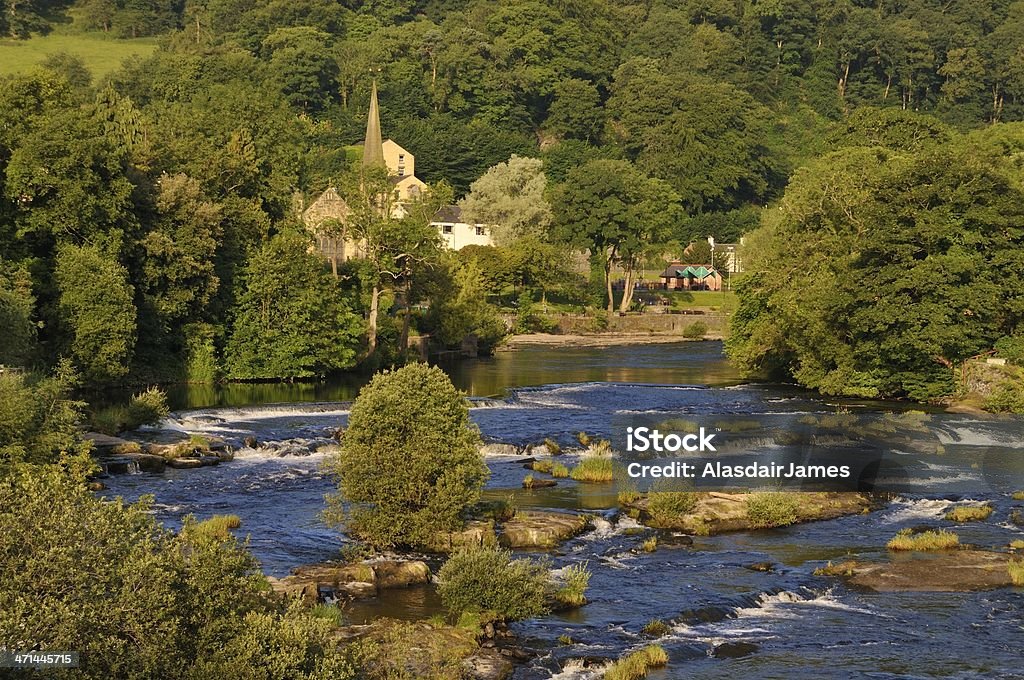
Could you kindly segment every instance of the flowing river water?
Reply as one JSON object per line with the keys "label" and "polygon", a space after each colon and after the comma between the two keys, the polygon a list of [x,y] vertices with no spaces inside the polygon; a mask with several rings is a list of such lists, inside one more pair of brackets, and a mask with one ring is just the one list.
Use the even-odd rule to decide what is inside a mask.
{"label": "flowing river water", "polygon": [[[1024,677],[1024,588],[968,593],[880,593],[855,591],[832,579],[813,575],[815,568],[851,555],[870,560],[885,558],[885,543],[900,528],[922,524],[951,525],[941,518],[956,500],[990,501],[996,510],[988,520],[954,527],[963,542],[997,550],[1024,534],[1008,517],[1023,506],[1003,491],[964,497],[935,487],[900,496],[873,513],[773,530],[695,537],[692,545],[672,545],[672,536],[662,534],[659,550],[646,554],[639,546],[651,533],[617,512],[613,489],[561,479],[554,489],[523,491],[521,456],[488,457],[492,474],[485,493],[498,499],[513,494],[519,507],[570,509],[594,514],[594,529],[547,553],[554,569],[586,561],[593,574],[587,594],[590,603],[577,610],[513,624],[513,630],[524,644],[541,652],[533,662],[516,668],[514,678],[589,678],[596,673],[573,660],[588,657],[617,657],[646,643],[639,630],[649,619],[660,618],[672,628],[659,642],[670,654],[670,665],[650,678],[1017,678]],[[105,493],[130,499],[152,493],[157,518],[173,528],[187,515],[237,514],[265,573],[281,576],[294,566],[336,558],[345,538],[319,521],[324,498],[336,485],[320,468],[333,430],[346,423],[348,403],[359,387],[354,381],[318,386],[234,386],[226,390],[193,390],[172,395],[179,408],[164,426],[225,438],[239,449],[235,460],[215,467],[109,477]],[[824,413],[836,410],[835,402],[788,386],[744,384],[724,360],[719,342],[707,342],[599,348],[530,348],[450,366],[451,379],[475,401],[470,414],[486,440],[524,445],[549,436],[571,450],[579,430],[609,438],[612,419],[629,413],[710,414]],[[393,591],[349,606],[346,617],[355,624],[378,616],[424,619],[441,610],[432,586]],[[993,442],[966,422],[964,445],[1017,449],[1021,442]],[[970,479],[978,469],[944,462],[946,476]],[[844,402],[845,409],[875,411],[896,408],[893,404]],[[1023,463],[1008,473],[1024,488]],[[748,568],[759,561],[776,565],[768,573]],[[257,438],[256,448],[241,447],[246,436]],[[560,635],[570,636],[574,644],[559,645]]]}

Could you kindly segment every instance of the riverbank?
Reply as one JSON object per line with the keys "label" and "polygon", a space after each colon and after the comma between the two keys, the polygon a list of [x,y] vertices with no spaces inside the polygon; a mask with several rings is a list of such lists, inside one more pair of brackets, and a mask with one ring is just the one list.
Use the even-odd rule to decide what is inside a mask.
{"label": "riverbank", "polygon": [[707,334],[704,338],[688,339],[676,333],[605,333],[583,334],[564,334],[533,333],[508,336],[500,347],[499,351],[515,350],[524,347],[541,346],[564,347],[590,347],[594,348],[613,347],[630,345],[669,344],[684,342],[698,342],[704,340],[722,340],[721,334]]}

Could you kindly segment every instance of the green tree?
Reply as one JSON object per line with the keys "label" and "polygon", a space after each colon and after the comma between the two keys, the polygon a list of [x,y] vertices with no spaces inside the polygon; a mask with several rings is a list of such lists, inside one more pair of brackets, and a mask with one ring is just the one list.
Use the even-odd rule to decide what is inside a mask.
{"label": "green tree", "polygon": [[376,352],[381,295],[391,292],[399,296],[403,311],[402,330],[398,348],[401,353],[406,350],[412,306],[418,291],[414,284],[423,273],[437,267],[441,252],[441,239],[436,228],[430,224],[440,206],[450,203],[452,195],[451,188],[444,183],[435,184],[416,200],[400,206],[385,167],[368,168],[358,175],[349,175],[347,191],[351,210],[349,220],[352,230],[362,249],[365,262],[362,270],[370,296],[367,315],[367,357]]}
{"label": "green tree", "polygon": [[459,202],[466,222],[491,225],[493,240],[500,245],[508,245],[525,236],[544,238],[551,221],[551,207],[545,197],[547,183],[541,160],[513,155],[508,161],[494,166],[471,185],[469,194]]}
{"label": "green tree", "polygon": [[744,369],[776,371],[826,393],[874,397],[895,395],[928,400],[951,392],[953,368],[1012,332],[1024,317],[1021,242],[1023,238],[1019,174],[1009,157],[966,138],[948,145],[903,155],[874,148],[850,150],[825,156],[795,176],[778,211],[748,241],[748,272],[738,287],[740,302],[726,349]]}
{"label": "green tree", "polygon": [[285,611],[267,595],[267,584],[254,559],[231,538],[215,537],[189,519],[178,535],[158,526],[146,501],[133,505],[99,499],[86,489],[83,478],[54,465],[32,466],[20,465],[0,479],[0,578],[0,644],[7,648],[74,649],[81,653],[81,666],[75,674],[86,679],[172,677],[196,680],[212,677],[293,678],[325,680],[355,676],[333,639],[330,622],[312,617],[297,605]]}
{"label": "green tree", "polygon": [[559,83],[554,87],[554,98],[548,112],[546,127],[552,133],[562,138],[576,139],[588,142],[597,142],[604,125],[604,112],[601,105],[599,93],[594,85],[586,81],[578,79],[570,79]]}
{"label": "green tree", "polygon": [[66,327],[62,342],[86,381],[100,384],[108,384],[124,377],[128,372],[136,343],[136,309],[133,302],[134,291],[128,280],[128,271],[100,247],[66,245],[58,252],[55,275],[59,291],[59,311],[61,323]]}
{"label": "green tree", "polygon": [[[332,498],[335,511],[329,514],[334,522],[346,521],[348,532],[378,547],[429,545],[437,533],[461,529],[466,508],[477,501],[489,471],[477,449],[480,434],[470,422],[465,396],[457,390],[441,369],[413,363],[400,369],[376,374],[360,392],[353,405],[339,454],[330,463],[331,470],[340,477],[340,497]],[[347,513],[340,512],[342,500],[352,505]]]}
{"label": "green tree", "polygon": [[305,111],[320,111],[330,103],[332,95],[337,89],[338,67],[329,50],[331,39],[330,35],[307,26],[290,28],[279,28],[263,40],[262,49],[270,55],[270,74],[290,104]]}
{"label": "green tree", "polygon": [[70,398],[70,394],[78,385],[78,377],[68,361],[62,361],[52,376],[7,372],[0,374],[0,479],[9,473],[15,464],[24,463],[40,464],[57,462],[62,454],[81,454],[87,449],[80,441],[78,428],[83,403]]}
{"label": "green tree", "polygon": [[26,367],[34,357],[36,350],[36,329],[33,319],[35,299],[32,293],[32,279],[27,269],[10,267],[0,258],[0,328],[4,329],[4,341],[0,345],[0,365],[19,367]]}
{"label": "green tree", "polygon": [[643,255],[653,245],[665,241],[671,226],[679,217],[677,197],[666,182],[645,177],[629,161],[594,160],[569,172],[565,184],[561,185],[555,195],[554,210],[558,234],[570,246],[588,249],[592,257],[601,263],[607,297],[607,311],[610,317],[614,310],[614,299],[612,287],[612,269],[617,262],[622,265],[626,275],[626,286],[621,309],[628,309],[635,282],[634,276]]}
{"label": "green tree", "polygon": [[221,214],[218,206],[204,199],[198,182],[184,175],[163,175],[158,181],[154,221],[151,229],[139,242],[145,253],[142,262],[144,293],[151,301],[166,331],[199,318],[217,290],[219,282],[214,270],[217,244],[221,236]]}
{"label": "green tree", "polygon": [[240,296],[233,329],[226,348],[227,369],[231,377],[245,379],[286,378],[321,376],[331,371],[349,368],[354,364],[363,327],[318,255],[310,252],[310,242],[305,235],[290,230],[274,236],[250,259],[245,269],[245,288]]}

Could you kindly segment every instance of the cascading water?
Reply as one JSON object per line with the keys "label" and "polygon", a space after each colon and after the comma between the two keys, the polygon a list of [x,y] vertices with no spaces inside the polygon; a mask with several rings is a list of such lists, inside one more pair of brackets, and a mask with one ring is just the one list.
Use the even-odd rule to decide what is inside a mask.
{"label": "cascading water", "polygon": [[[572,509],[592,514],[595,528],[549,554],[555,569],[586,562],[593,574],[584,608],[514,624],[514,633],[539,656],[514,672],[517,679],[598,677],[602,658],[614,658],[651,641],[640,632],[646,622],[659,618],[671,628],[659,641],[670,654],[671,664],[651,678],[815,678],[869,674],[873,678],[941,677],[974,678],[1020,677],[1020,650],[1024,648],[1024,594],[1018,588],[974,593],[869,593],[853,591],[813,573],[817,567],[855,555],[868,559],[883,555],[885,543],[902,526],[938,524],[954,501],[989,502],[995,509],[991,519],[956,528],[963,542],[990,547],[1004,546],[1024,532],[1007,518],[1024,505],[1005,494],[965,497],[931,491],[902,495],[874,513],[768,531],[686,538],[647,529],[617,511],[614,491],[561,479],[555,488],[526,492],[520,485],[524,472],[519,457],[504,455],[487,459],[492,472],[486,494],[497,499],[513,495],[519,507]],[[336,487],[320,466],[336,445],[332,434],[346,423],[348,403],[317,403],[179,411],[167,425],[193,434],[221,436],[240,449],[237,459],[214,467],[109,477],[107,495],[156,495],[155,515],[172,528],[186,515],[239,514],[252,551],[269,574],[282,575],[295,565],[335,558],[345,539],[320,521],[324,495]],[[470,413],[486,439],[522,446],[552,436],[566,450],[559,460],[571,466],[580,454],[576,432],[608,438],[612,420],[624,413],[747,414],[830,411],[833,406],[803,392],[764,386],[701,386],[701,363],[710,361],[706,342],[636,352],[577,351],[563,370],[535,350],[513,353],[497,361],[522,363],[521,375],[533,380],[539,364],[549,384],[510,390],[504,399],[477,399]],[[351,621],[380,615],[425,618],[438,610],[438,600],[430,586],[389,593],[351,608]],[[980,423],[964,428],[968,446],[1011,446]],[[935,458],[936,475],[945,479],[982,473],[947,456]],[[479,364],[487,380],[481,397],[501,392],[490,378],[501,373],[492,362]],[[640,545],[653,534],[659,536],[659,549],[648,554]],[[457,376],[468,389],[472,364],[465,364]],[[768,572],[750,568],[755,563],[770,564]],[[573,644],[558,644],[560,635],[571,637]],[[246,437],[255,438],[255,446],[243,448]],[[717,364],[706,373],[719,375]]]}

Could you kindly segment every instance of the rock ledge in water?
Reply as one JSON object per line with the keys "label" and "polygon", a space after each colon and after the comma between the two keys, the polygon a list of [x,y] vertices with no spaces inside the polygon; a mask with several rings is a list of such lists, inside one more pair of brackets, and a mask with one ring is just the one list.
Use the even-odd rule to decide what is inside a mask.
{"label": "rock ledge in water", "polygon": [[289,576],[280,579],[267,577],[274,591],[287,596],[298,596],[309,601],[319,601],[324,596],[373,597],[381,590],[429,583],[430,569],[424,562],[417,560],[381,560],[354,564],[340,563],[325,563],[296,567]]}
{"label": "rock ledge in water", "polygon": [[962,592],[994,589],[1013,585],[1008,569],[1011,556],[1004,553],[976,550],[953,550],[934,552],[917,552],[892,556],[890,561],[879,563],[843,562],[821,569],[820,574],[843,577],[850,586],[880,592]]}
{"label": "rock ledge in water", "polygon": [[555,548],[562,542],[583,532],[589,524],[589,518],[584,515],[556,512],[528,511],[518,511],[514,518],[504,523],[498,540],[502,546],[510,548]]}
{"label": "rock ledge in water", "polygon": [[[653,518],[647,511],[647,497],[629,505],[641,511],[641,521],[646,525],[654,528],[669,529],[700,535],[714,535],[725,532],[746,531],[767,528],[759,525],[749,517],[746,502],[749,495],[711,492],[701,497],[690,512],[669,518]],[[794,524],[831,519],[862,513],[870,509],[870,501],[863,495],[852,492],[809,492],[790,492],[798,501]]]}

